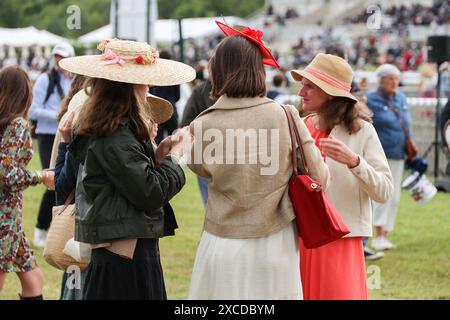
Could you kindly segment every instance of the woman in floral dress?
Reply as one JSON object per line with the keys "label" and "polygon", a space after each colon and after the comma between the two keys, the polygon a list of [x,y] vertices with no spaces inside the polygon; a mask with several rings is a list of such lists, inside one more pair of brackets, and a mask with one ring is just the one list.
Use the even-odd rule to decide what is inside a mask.
{"label": "woman in floral dress", "polygon": [[4,69],[0,73],[0,291],[3,287],[7,273],[15,272],[20,279],[22,290],[20,298],[26,300],[42,300],[43,275],[37,265],[36,260],[22,227],[22,214],[23,190],[32,185],[43,183],[49,188],[54,188],[54,173],[49,171],[30,171],[25,168],[33,156],[32,141],[28,129],[28,124],[25,118],[32,101],[31,84],[28,76],[24,70],[16,65]]}

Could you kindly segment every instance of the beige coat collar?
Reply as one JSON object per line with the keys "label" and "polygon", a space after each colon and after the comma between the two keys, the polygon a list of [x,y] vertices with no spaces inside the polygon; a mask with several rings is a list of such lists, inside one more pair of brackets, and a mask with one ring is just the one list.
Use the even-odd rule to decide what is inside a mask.
{"label": "beige coat collar", "polygon": [[198,118],[199,117],[205,114],[214,110],[228,110],[248,108],[254,107],[265,104],[273,103],[273,100],[266,97],[260,97],[238,98],[233,98],[226,96],[228,95],[223,95],[217,100],[215,104],[206,110],[199,114]]}

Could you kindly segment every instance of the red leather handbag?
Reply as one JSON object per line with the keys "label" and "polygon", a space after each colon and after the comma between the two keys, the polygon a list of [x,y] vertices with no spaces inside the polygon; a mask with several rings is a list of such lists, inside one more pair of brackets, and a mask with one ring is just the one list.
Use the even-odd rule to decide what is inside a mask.
{"label": "red leather handbag", "polygon": [[[336,208],[331,203],[322,190],[320,183],[311,178],[308,174],[308,168],[302,145],[302,141],[300,136],[291,111],[287,107],[282,106],[288,119],[292,145],[292,154],[293,172],[289,184],[289,193],[296,217],[296,222],[299,234],[306,248],[316,248],[342,238],[350,232]],[[302,168],[303,173],[299,174],[296,153],[297,148],[300,149],[303,167]]]}

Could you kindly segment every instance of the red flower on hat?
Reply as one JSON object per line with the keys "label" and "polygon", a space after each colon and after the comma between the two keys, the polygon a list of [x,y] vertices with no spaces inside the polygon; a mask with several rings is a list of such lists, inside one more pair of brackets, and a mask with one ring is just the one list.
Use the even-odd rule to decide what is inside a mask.
{"label": "red flower on hat", "polygon": [[258,42],[262,42],[263,40],[263,32],[259,30],[250,28],[246,26],[244,26],[240,32],[258,41]]}
{"label": "red flower on hat", "polygon": [[135,60],[137,64],[143,64],[144,60],[144,58],[142,56],[138,56]]}

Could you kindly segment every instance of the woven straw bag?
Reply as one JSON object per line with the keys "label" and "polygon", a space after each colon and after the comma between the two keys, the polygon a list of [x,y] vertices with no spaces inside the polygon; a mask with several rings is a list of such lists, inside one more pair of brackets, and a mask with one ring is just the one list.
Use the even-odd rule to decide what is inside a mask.
{"label": "woven straw bag", "polygon": [[78,266],[82,272],[87,268],[88,263],[76,261],[76,260],[63,252],[65,246],[68,240],[74,237],[75,223],[75,205],[69,203],[74,199],[75,193],[74,190],[67,199],[65,204],[61,206],[57,206],[53,207],[52,212],[53,217],[51,225],[48,231],[46,243],[43,254],[46,261],[55,268],[65,271],[71,266]]}

